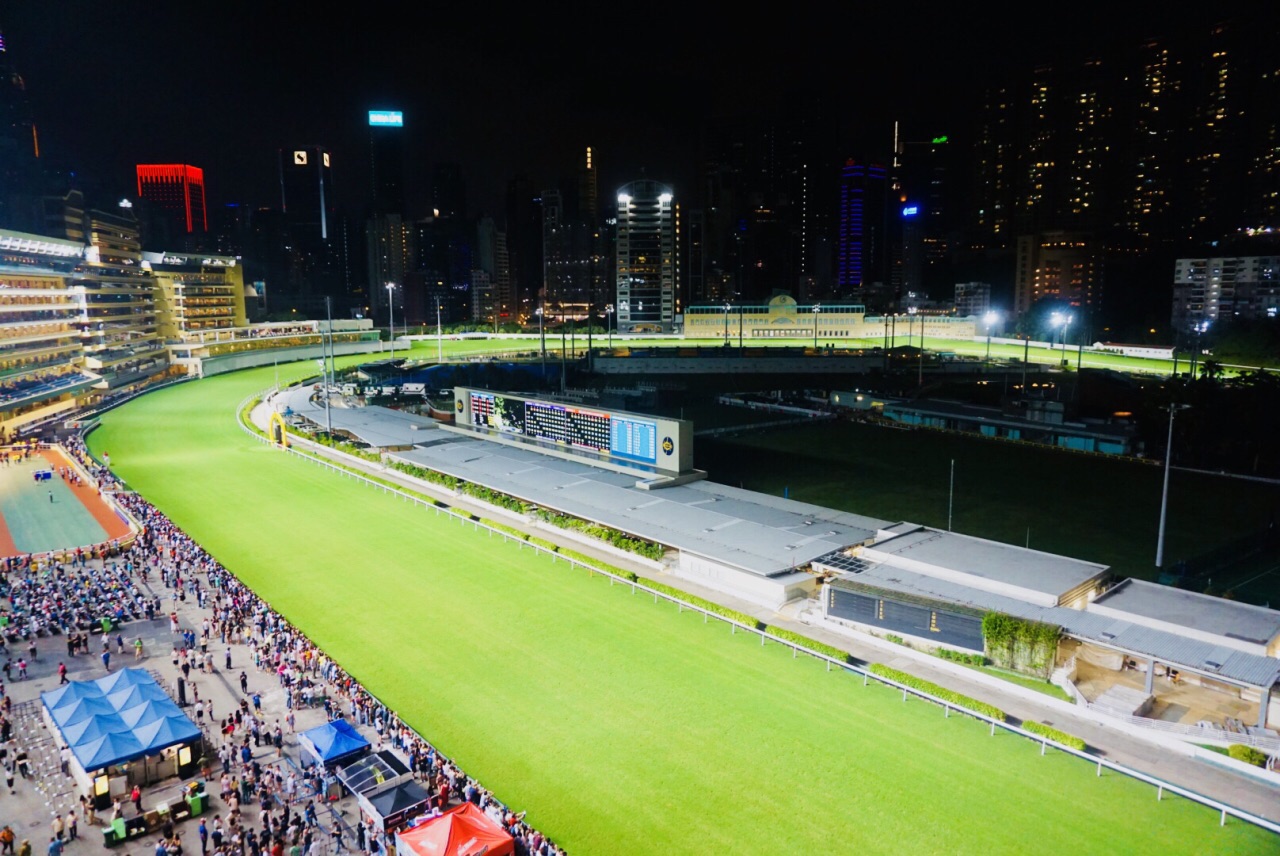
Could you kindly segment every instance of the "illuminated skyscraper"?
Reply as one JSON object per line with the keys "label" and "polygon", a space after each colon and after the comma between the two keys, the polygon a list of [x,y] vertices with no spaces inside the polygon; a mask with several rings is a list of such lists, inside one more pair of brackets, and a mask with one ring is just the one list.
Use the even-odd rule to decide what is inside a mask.
{"label": "illuminated skyscraper", "polygon": [[405,161],[404,148],[404,120],[402,111],[390,110],[369,110],[368,115],[368,126],[370,145],[370,210],[372,215],[395,214],[403,218],[406,214],[404,180]]}
{"label": "illuminated skyscraper", "polygon": [[678,210],[671,187],[646,179],[630,182],[617,192],[616,287],[617,328],[619,332],[672,332],[676,312],[676,284],[678,280]]}
{"label": "illuminated skyscraper", "polygon": [[840,190],[838,263],[838,280],[840,295],[858,297],[862,289],[877,284],[884,286],[888,284],[887,207],[888,182],[885,165],[861,162],[849,158],[841,171]]}
{"label": "illuminated skyscraper", "polygon": [[208,225],[203,170],[197,167],[181,164],[140,164],[136,166],[138,196],[147,202],[153,211],[159,211],[169,227],[167,237],[176,241],[185,235],[204,235],[208,230]]}

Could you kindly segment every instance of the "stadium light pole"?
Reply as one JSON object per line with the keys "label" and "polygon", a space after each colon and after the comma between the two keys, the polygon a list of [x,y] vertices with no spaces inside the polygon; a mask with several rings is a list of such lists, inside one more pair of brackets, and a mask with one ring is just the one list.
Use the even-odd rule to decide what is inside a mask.
{"label": "stadium light pole", "polygon": [[608,335],[608,345],[611,350],[612,347],[612,316],[614,312],[614,307],[611,303],[606,306],[607,329]]}
{"label": "stadium light pole", "polygon": [[[913,322],[919,308],[915,306],[909,306],[907,310],[908,316],[908,348],[912,347],[913,341],[912,335],[913,327]],[[923,337],[922,335],[921,347],[923,343]]]}
{"label": "stadium light pole", "polygon": [[724,314],[724,340],[726,347],[729,343],[729,333],[728,318],[730,309],[730,305],[727,301],[723,306]]}
{"label": "stadium light pole", "polygon": [[1156,569],[1161,569],[1163,565],[1164,553],[1164,543],[1166,527],[1167,508],[1171,463],[1171,455],[1174,419],[1176,412],[1189,408],[1191,405],[1171,403],[1168,408],[1169,418],[1164,474],[1155,563]]}
{"label": "stadium light pole", "polygon": [[815,304],[812,309],[814,320],[814,349],[817,350],[818,346],[818,326],[819,316],[821,308],[821,304]]}
{"label": "stadium light pole", "polygon": [[395,285],[391,282],[387,282],[386,287],[388,294],[389,324],[389,335],[390,355],[389,359],[394,360],[394,334],[393,311],[393,298]]}
{"label": "stadium light pole", "polygon": [[546,349],[545,336],[544,332],[543,321],[544,311],[542,306],[538,306],[535,311],[538,318],[540,342],[541,344],[541,358],[542,372],[545,379]]}
{"label": "stadium light pole", "polygon": [[441,305],[437,301],[437,363],[440,364],[443,362],[442,357],[442,338],[441,315]]}
{"label": "stadium light pole", "polygon": [[[330,396],[332,385],[329,381],[329,376],[326,371],[322,371],[325,401],[326,421],[329,440],[333,440],[332,424],[330,406]],[[326,308],[327,326],[326,330],[329,343],[328,351],[332,354],[332,333],[331,298],[327,294],[325,300]],[[322,337],[322,353],[324,351]]]}
{"label": "stadium light pole", "polygon": [[999,320],[1000,316],[997,312],[992,310],[985,313],[983,319],[987,329],[986,354],[984,360],[985,363],[989,363],[992,334],[992,330],[995,324]]}

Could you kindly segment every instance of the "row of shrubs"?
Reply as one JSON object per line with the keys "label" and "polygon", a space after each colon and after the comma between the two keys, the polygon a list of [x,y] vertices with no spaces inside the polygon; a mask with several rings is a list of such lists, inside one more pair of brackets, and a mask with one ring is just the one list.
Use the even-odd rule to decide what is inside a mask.
{"label": "row of shrubs", "polygon": [[[654,560],[661,560],[666,549],[660,544],[632,537],[620,531],[568,515],[542,509],[536,515],[542,520],[560,528],[574,530],[610,544],[615,547]],[[531,513],[533,505],[510,495],[433,470],[399,461],[390,462],[391,468],[409,475],[459,492],[490,504],[522,514]]]}
{"label": "row of shrubs", "polygon": [[1252,747],[1241,744],[1231,744],[1227,750],[1228,756],[1236,760],[1259,767],[1265,767],[1267,760],[1266,754]]}
{"label": "row of shrubs", "polygon": [[982,654],[978,653],[966,653],[943,648],[939,648],[934,651],[935,655],[945,660],[973,666],[985,666],[988,662],[986,657]]}
{"label": "row of shrubs", "polygon": [[631,537],[618,530],[596,524],[583,519],[547,510],[540,509],[537,516],[544,521],[560,528],[578,531],[598,540],[604,541],[617,548],[654,560],[659,560],[663,557],[665,550],[661,544]]}
{"label": "row of shrubs", "polygon": [[946,702],[983,714],[998,721],[1005,721],[1005,713],[995,706],[952,691],[946,688],[901,671],[889,667],[883,664],[876,663],[869,666],[869,671],[876,675],[896,682],[909,688],[927,693]]}
{"label": "row of shrubs", "polygon": [[1026,731],[1044,737],[1071,748],[1082,752],[1086,750],[1086,742],[1080,738],[1039,722],[1031,721],[1025,721],[1021,727]]}

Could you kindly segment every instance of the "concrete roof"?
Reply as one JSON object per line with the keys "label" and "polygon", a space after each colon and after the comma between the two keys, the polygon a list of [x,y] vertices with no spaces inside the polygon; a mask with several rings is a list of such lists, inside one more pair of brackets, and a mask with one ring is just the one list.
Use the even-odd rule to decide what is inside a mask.
{"label": "concrete roof", "polygon": [[1270,687],[1280,679],[1280,660],[1198,640],[1083,610],[1064,607],[1043,607],[1024,601],[880,563],[864,562],[859,573],[844,573],[830,583],[834,587],[855,590],[861,585],[941,602],[961,604],[980,611],[996,611],[1022,618],[1061,626],[1066,634],[1125,652],[1145,655],[1185,669],[1255,687]]}
{"label": "concrete roof", "polygon": [[933,566],[1003,584],[1055,596],[1066,593],[1106,572],[1109,568],[1104,565],[941,530],[917,526],[867,548],[862,552],[870,558],[890,561],[901,559]]}
{"label": "concrete roof", "polygon": [[1208,633],[1265,646],[1280,633],[1280,611],[1130,578],[1095,600],[1097,604],[1140,617],[1176,624]]}
{"label": "concrete roof", "polygon": [[592,520],[607,526],[765,576],[776,576],[833,550],[870,539],[886,521],[743,490],[708,481],[650,490],[636,488],[637,477],[543,454],[531,449],[520,448],[446,432],[431,437],[435,442],[391,455],[395,459],[434,469],[501,492],[519,496],[542,507]]}
{"label": "concrete roof", "polygon": [[375,447],[405,446],[427,440],[431,433],[440,431],[438,424],[434,419],[379,406],[368,406],[353,408],[342,406],[331,406],[327,415],[324,404],[310,401],[314,392],[311,385],[285,391],[276,399],[282,410],[286,406],[296,414],[305,417],[323,428],[331,422],[335,431],[346,431]]}

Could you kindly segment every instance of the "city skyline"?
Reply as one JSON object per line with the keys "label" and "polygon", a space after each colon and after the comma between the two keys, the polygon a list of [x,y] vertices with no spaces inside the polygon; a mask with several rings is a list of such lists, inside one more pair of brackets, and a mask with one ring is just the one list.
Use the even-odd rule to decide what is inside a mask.
{"label": "city skyline", "polygon": [[[337,22],[296,10],[261,10],[236,1],[204,10],[154,11],[132,2],[110,7],[72,1],[55,21],[30,7],[9,8],[0,22],[12,66],[23,75],[45,157],[108,189],[128,187],[137,163],[186,163],[205,170],[211,204],[273,205],[277,149],[316,144],[335,151],[335,173],[344,206],[362,202],[363,117],[369,108],[404,111],[413,206],[422,207],[432,163],[460,162],[474,213],[500,214],[505,184],[519,175],[546,186],[571,173],[583,147],[593,146],[602,172],[601,193],[641,177],[670,183],[681,198],[693,197],[698,129],[715,117],[769,116],[785,107],[799,110],[814,105],[839,123],[844,154],[889,153],[895,119],[913,134],[957,133],[987,82],[1030,70],[1036,63],[1074,59],[1185,25],[1202,26],[1215,17],[1203,12],[1147,26],[1135,13],[1111,13],[1102,31],[1084,11],[1041,31],[992,11],[876,11],[842,22],[798,14],[782,20],[691,29],[660,26],[639,32],[582,32],[577,21],[551,26],[544,20],[439,22],[422,33],[387,15]],[[163,56],[179,51],[168,74]]]}

